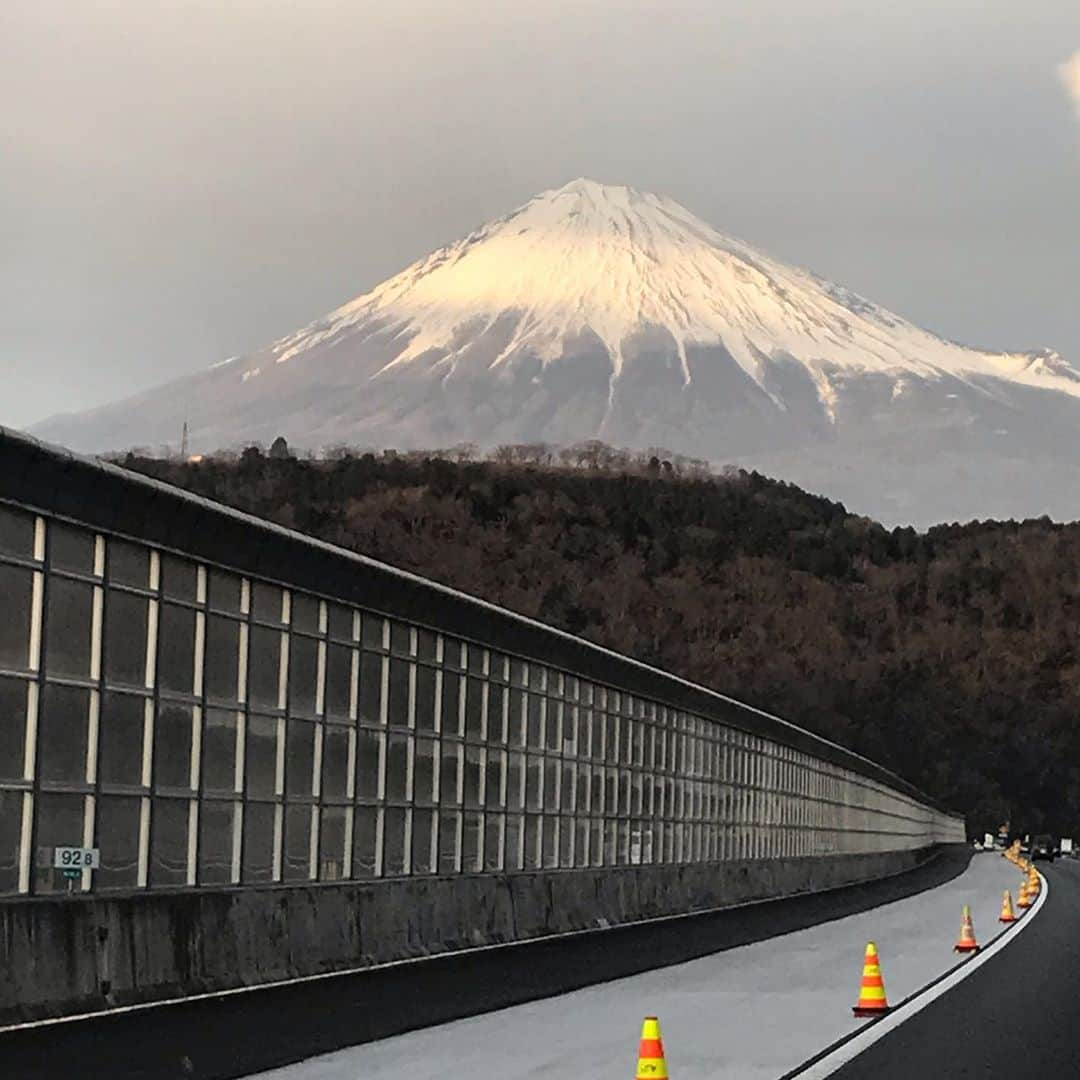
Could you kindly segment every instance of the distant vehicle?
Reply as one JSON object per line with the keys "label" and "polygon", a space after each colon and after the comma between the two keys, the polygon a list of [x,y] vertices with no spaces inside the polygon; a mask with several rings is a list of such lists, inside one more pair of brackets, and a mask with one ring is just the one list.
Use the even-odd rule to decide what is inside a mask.
{"label": "distant vehicle", "polygon": [[1060,841],[1059,848],[1061,855],[1075,855],[1074,842],[1072,838],[1062,837]]}
{"label": "distant vehicle", "polygon": [[1038,834],[1033,838],[1031,846],[1031,855],[1032,861],[1047,860],[1045,861],[1053,862],[1057,854],[1052,837],[1048,834]]}

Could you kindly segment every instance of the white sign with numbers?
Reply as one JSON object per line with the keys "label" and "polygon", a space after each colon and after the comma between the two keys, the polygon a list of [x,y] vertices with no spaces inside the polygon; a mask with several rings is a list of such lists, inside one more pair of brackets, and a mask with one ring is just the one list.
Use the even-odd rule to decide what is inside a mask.
{"label": "white sign with numbers", "polygon": [[100,865],[100,851],[96,848],[64,847],[55,847],[54,852],[53,867],[59,869],[98,869]]}

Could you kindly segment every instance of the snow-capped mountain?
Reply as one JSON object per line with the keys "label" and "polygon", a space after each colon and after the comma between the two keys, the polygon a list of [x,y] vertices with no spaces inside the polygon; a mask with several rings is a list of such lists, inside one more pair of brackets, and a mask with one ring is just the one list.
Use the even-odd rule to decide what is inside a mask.
{"label": "snow-capped mountain", "polygon": [[91,412],[52,418],[36,433],[78,449],[101,451],[176,441],[186,414],[193,451],[286,437],[293,446],[432,447],[537,442],[564,444],[592,438],[634,448],[661,447],[717,462],[748,465],[844,500],[853,509],[891,522],[953,520],[977,516],[1080,515],[1080,469],[1077,465],[1080,373],[1055,352],[992,353],[947,342],[841,287],[772,259],[717,231],[668,198],[581,179],[553,190],[433,254],[325,317],[253,354]]}

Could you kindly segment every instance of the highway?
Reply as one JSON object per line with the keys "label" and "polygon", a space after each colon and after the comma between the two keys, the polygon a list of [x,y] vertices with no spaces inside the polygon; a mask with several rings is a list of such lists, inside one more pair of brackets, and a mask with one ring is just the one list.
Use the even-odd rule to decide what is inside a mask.
{"label": "highway", "polygon": [[[1076,1077],[1080,982],[1080,861],[1041,867],[1050,884],[1041,907],[998,940],[1001,889],[1017,887],[1020,875],[1003,858],[978,855],[958,877],[944,865],[925,892],[913,894],[904,878],[866,888],[881,895],[874,907],[840,893],[809,925],[799,913],[783,917],[787,904],[747,907],[734,928],[747,943],[694,959],[495,1011],[420,1027],[424,1005],[468,998],[469,987],[545,980],[545,966],[600,965],[603,950],[652,953],[654,931],[559,942],[522,955],[517,950],[481,952],[471,961],[453,960],[436,980],[424,975],[425,965],[409,965],[386,973],[364,991],[364,979],[325,980],[0,1035],[0,1073],[49,1080],[72,1074],[123,1080],[216,1080],[258,1074],[266,1080],[433,1080],[452,1070],[485,1080],[527,1080],[573,1073],[595,1080],[625,1080],[632,1077],[641,1018],[655,1011],[662,1021],[673,1080],[776,1080],[784,1078],[855,1080]],[[816,1060],[822,1050],[845,1037],[848,1053],[907,1011],[870,1024],[852,1018],[865,942],[876,939],[891,1004],[912,996],[930,1003],[846,1063]],[[953,950],[963,905],[970,903],[980,943],[996,949],[935,1001],[920,990],[956,966]],[[322,1056],[308,1048],[341,1037],[344,1024],[360,1042],[392,1023],[417,1027]],[[291,1059],[297,1063],[264,1072],[249,1062]],[[759,936],[755,921],[771,914],[773,937]],[[708,925],[688,922],[685,929],[697,937]]]}
{"label": "highway", "polygon": [[[526,1080],[574,1073],[595,1080],[620,1080],[632,1076],[642,1016],[655,1013],[663,1025],[669,1069],[675,1080],[774,1080],[788,1074],[836,1040],[863,1031],[867,1023],[853,1018],[866,942],[877,940],[890,1001],[896,1005],[957,965],[954,949],[963,905],[970,904],[980,942],[986,947],[1002,930],[998,920],[1003,888],[1016,889],[1020,876],[1014,867],[996,854],[978,855],[962,875],[926,892],[828,922],[698,959],[542,1000],[380,1040],[263,1074],[272,1080],[434,1080],[446,1074],[446,1062],[474,1077]],[[1025,916],[1032,924],[1002,951],[1022,956],[1044,913]],[[922,1074],[910,1070],[902,1057],[896,1077],[939,1076],[933,1069]]]}
{"label": "highway", "polygon": [[[529,1030],[530,1013],[506,1006],[533,1002],[541,1010],[580,1012],[573,991],[594,985],[602,1010],[608,1012],[605,985],[622,992],[624,1018],[613,1025],[609,1075],[622,1077],[626,1060],[634,1055],[642,1010],[661,1008],[682,1053],[688,1047],[680,1033],[680,969],[695,958],[722,960],[711,969],[731,973],[731,992],[752,1005],[756,976],[769,980],[770,942],[787,935],[775,981],[796,999],[820,983],[823,964],[837,973],[833,1006],[814,995],[813,1007],[829,1024],[800,1031],[798,1046],[788,1047],[766,1080],[852,1029],[850,1006],[857,984],[867,928],[838,933],[842,943],[814,954],[813,943],[799,934],[864,913],[874,934],[883,929],[877,911],[898,911],[897,901],[914,900],[909,928],[899,927],[896,947],[883,940],[891,991],[903,997],[950,961],[960,903],[971,897],[954,894],[938,917],[929,917],[924,906],[943,886],[960,879],[971,861],[970,850],[950,849],[913,871],[861,885],[679,918],[553,938],[513,947],[480,949],[324,979],[295,981],[238,992],[197,996],[158,1007],[124,1009],[83,1019],[0,1031],[0,1074],[41,1080],[68,1080],[75,1060],[83,1075],[118,1080],[230,1080],[295,1062],[310,1061],[312,1069],[343,1067],[342,1077],[376,1076],[377,1060],[390,1054],[388,1077],[405,1080],[393,1056],[404,1048],[423,1076],[440,1076],[448,1046],[455,1051],[472,1038],[448,1022],[471,1016],[484,1031]],[[499,1065],[490,1040],[475,1044],[475,1076],[486,1077]],[[903,956],[908,943],[917,950],[929,948],[933,963],[927,972]],[[994,925],[996,879],[984,912],[975,911],[978,926]],[[676,997],[659,1000],[648,980],[651,974],[676,988]],[[597,1025],[589,1021],[577,1035],[597,1055]],[[539,1067],[552,1047],[543,1046],[515,1056]],[[793,1029],[786,1008],[771,1011],[771,1024],[786,1032]],[[981,867],[1012,882],[1002,859],[989,859]],[[803,940],[799,976],[791,966],[791,940]],[[730,993],[721,1008],[739,1035]],[[754,964],[740,959],[755,942],[760,945]],[[342,1046],[357,1046],[356,1056],[327,1054]]]}
{"label": "highway", "polygon": [[1037,864],[1051,886],[1043,909],[1014,945],[1006,947],[969,977],[831,1075],[834,1080],[910,1080],[917,1077],[950,1080],[973,1078],[1063,1078],[1080,1076],[1080,861],[1060,860],[1048,868],[1045,863]]}

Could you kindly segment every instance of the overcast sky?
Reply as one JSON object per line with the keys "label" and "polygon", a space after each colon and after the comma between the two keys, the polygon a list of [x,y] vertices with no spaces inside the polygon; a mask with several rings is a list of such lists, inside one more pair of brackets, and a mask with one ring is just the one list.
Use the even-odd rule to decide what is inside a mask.
{"label": "overcast sky", "polygon": [[948,337],[997,349],[1053,346],[1080,365],[1080,56],[1080,4],[1073,0],[603,0],[296,0],[3,0],[0,11],[0,424],[27,425],[52,413],[89,407],[259,346],[363,292],[423,254],[552,186],[581,175],[668,193],[720,229],[840,282]]}

